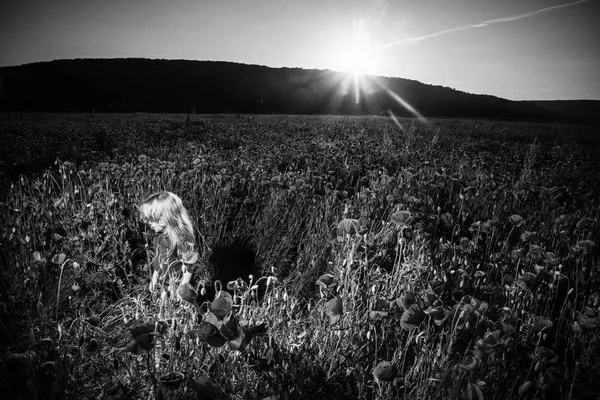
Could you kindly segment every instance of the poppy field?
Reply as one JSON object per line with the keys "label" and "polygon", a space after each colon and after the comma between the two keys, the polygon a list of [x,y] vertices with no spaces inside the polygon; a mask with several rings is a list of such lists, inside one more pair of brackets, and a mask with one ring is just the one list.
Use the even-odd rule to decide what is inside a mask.
{"label": "poppy field", "polygon": [[[0,118],[1,151],[0,190],[0,385],[7,398],[99,399],[596,399],[600,390],[600,156],[598,127],[517,122],[458,120],[418,120],[375,117],[243,115],[28,115],[6,114]],[[195,223],[198,246],[182,263],[200,261],[210,279],[192,281],[203,298],[193,304],[177,298],[174,288],[149,292],[152,231],[140,221],[136,206],[159,189],[179,194]]]}

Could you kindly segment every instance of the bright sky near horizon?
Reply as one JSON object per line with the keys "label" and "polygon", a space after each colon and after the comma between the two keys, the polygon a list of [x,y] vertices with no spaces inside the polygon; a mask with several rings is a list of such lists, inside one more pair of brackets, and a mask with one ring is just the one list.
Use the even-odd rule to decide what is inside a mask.
{"label": "bright sky near horizon", "polygon": [[102,0],[22,0],[0,3],[0,67],[58,59],[139,57],[154,58],[225,61],[271,66],[345,70],[418,80],[424,83],[445,86],[472,93],[488,94],[515,100],[600,99],[600,0],[266,0]]}

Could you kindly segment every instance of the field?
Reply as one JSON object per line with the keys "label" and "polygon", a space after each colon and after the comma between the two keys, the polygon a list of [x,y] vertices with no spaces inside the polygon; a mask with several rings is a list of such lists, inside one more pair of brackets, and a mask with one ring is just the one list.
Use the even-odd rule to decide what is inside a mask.
{"label": "field", "polygon": [[[186,399],[196,397],[238,399],[544,399],[597,399],[600,392],[600,253],[597,246],[600,232],[600,136],[597,127],[471,120],[394,121],[385,117],[185,115],[12,115],[0,115],[1,164],[0,331],[0,385],[7,398]],[[225,320],[205,307],[178,300],[168,292],[151,294],[148,289],[152,234],[138,218],[136,207],[148,194],[165,189],[179,194],[192,215],[197,229],[199,256],[213,283],[197,286],[208,303],[228,288],[234,302]],[[235,320],[247,328],[264,323],[267,330],[240,348],[239,336],[202,335],[202,317],[217,327]]]}

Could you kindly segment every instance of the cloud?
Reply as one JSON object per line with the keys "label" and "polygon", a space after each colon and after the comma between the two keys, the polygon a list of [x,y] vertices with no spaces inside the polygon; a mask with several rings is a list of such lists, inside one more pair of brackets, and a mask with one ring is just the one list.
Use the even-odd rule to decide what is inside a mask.
{"label": "cloud", "polygon": [[579,0],[574,2],[555,6],[549,7],[526,13],[507,17],[500,18],[484,21],[480,23],[462,26],[440,31],[430,34],[422,36],[409,38],[394,42],[378,46],[376,48],[386,48],[406,43],[420,41],[447,34],[455,32],[484,27],[490,25],[500,23],[513,21],[526,18],[530,18],[538,15],[547,12],[566,7],[572,6],[589,1],[590,0]]}

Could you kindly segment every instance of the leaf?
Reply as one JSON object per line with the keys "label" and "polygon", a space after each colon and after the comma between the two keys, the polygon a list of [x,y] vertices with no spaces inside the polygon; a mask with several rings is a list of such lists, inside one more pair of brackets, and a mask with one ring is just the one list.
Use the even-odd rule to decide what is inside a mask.
{"label": "leaf", "polygon": [[42,260],[42,259],[41,255],[39,251],[36,251],[33,253],[34,261],[39,262],[43,261]]}

